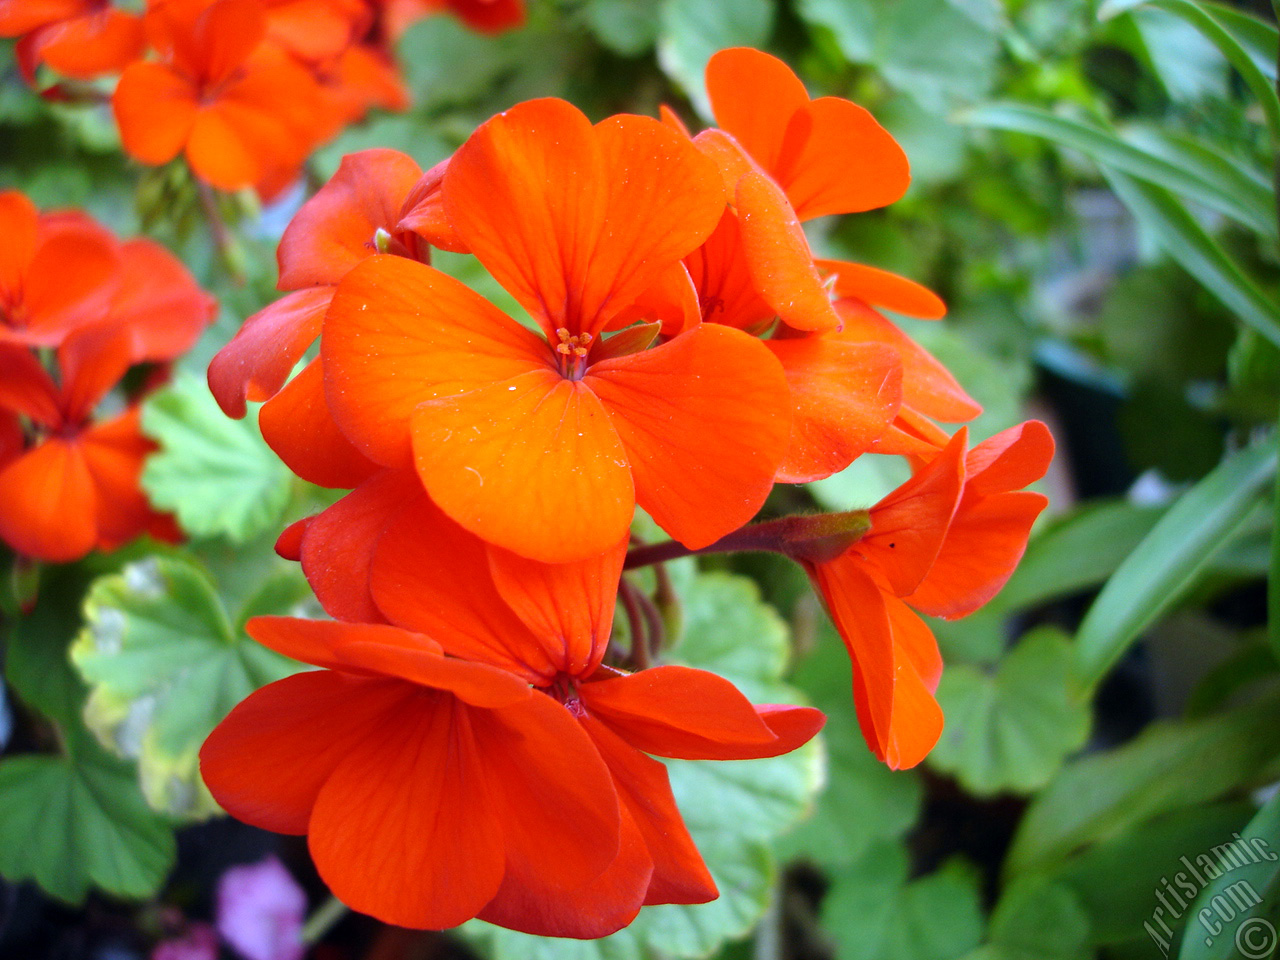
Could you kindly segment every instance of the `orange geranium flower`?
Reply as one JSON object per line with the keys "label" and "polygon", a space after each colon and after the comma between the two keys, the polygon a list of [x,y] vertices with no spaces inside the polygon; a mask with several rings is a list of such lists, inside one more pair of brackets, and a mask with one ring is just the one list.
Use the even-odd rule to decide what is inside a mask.
{"label": "orange geranium flower", "polygon": [[437,929],[459,925],[494,904],[511,909],[509,924],[520,929],[522,888],[514,878],[532,877],[554,889],[573,890],[595,882],[618,856],[621,814],[609,771],[579,724],[562,706],[504,670],[443,656],[440,646],[427,636],[391,627],[259,617],[248,622],[250,635],[281,653],[326,669],[285,678],[254,693],[217,726],[201,750],[201,773],[220,804],[243,821],[280,833],[307,834],[313,862],[334,893],[353,908],[400,926]]}
{"label": "orange geranium flower", "polygon": [[[9,455],[0,472],[0,538],[20,553],[42,560],[60,562],[78,559],[94,549],[111,550],[147,531],[169,540],[179,535],[169,518],[153,511],[138,483],[145,458],[157,447],[141,433],[136,407],[104,423],[91,423],[91,414],[101,398],[116,384],[131,363],[130,336],[120,328],[100,327],[70,336],[57,351],[62,384],[56,384],[28,349],[13,343],[0,343],[0,413],[6,413]],[[18,415],[26,419],[34,440],[21,454],[12,449],[12,425]]]}
{"label": "orange geranium flower", "polygon": [[[864,452],[936,452],[937,448],[895,424],[926,415],[907,405],[908,398],[929,400],[926,413],[963,414],[945,419],[969,420],[979,409],[936,362],[905,336],[865,335],[868,323],[846,324],[846,310],[877,305],[932,319],[946,312],[939,298],[906,278],[863,265],[814,260],[799,221],[835,212],[857,212],[894,202],[905,190],[909,177],[905,154],[864,109],[837,97],[810,100],[800,81],[783,62],[753,49],[730,49],[715,54],[708,66],[706,82],[722,129],[705,131],[693,139],[720,166],[729,204],[713,236],[685,260],[703,321],[727,324],[764,337],[786,371],[793,398],[793,442],[775,478],[781,482],[808,482],[841,470]],[[684,129],[669,111],[663,114],[670,125]],[[848,308],[832,304],[832,295],[847,300]]]}
{"label": "orange geranium flower", "polygon": [[603,937],[629,922],[644,904],[705,902],[718,893],[675,805],[664,767],[645,754],[692,759],[742,759],[787,753],[812,737],[822,724],[821,713],[805,707],[752,706],[729,682],[706,672],[667,665],[628,675],[604,666],[625,541],[601,556],[555,567],[520,558],[465,531],[431,503],[411,471],[386,470],[308,523],[298,545],[305,573],[327,611],[341,618],[375,618],[438,641],[446,654],[499,667],[548,694],[578,720],[607,765],[621,805],[621,848],[607,871],[588,885],[557,891],[530,863],[508,875],[501,898],[478,913],[481,918],[544,936]]}
{"label": "orange geranium flower", "polygon": [[112,293],[114,279],[121,266],[115,240],[106,230],[84,218],[68,218],[55,215],[41,216],[29,199],[17,191],[0,191],[0,231],[6,239],[0,250],[0,342],[11,341],[51,347],[104,308]]}
{"label": "orange geranium flower", "polygon": [[0,0],[0,37],[21,37],[16,48],[18,62],[28,81],[33,81],[36,67],[43,62],[62,75],[77,79],[90,79],[120,70],[143,55],[145,39],[141,17],[115,7],[109,0]]}
{"label": "orange geranium flower", "polygon": [[932,461],[868,512],[865,532],[847,547],[837,539],[819,539],[789,551],[805,568],[823,600],[853,660],[855,701],[863,735],[876,756],[895,769],[914,766],[929,752],[941,733],[943,717],[933,696],[943,665],[930,629],[911,609],[951,618],[968,614],[993,597],[1012,573],[1025,548],[1032,523],[1047,503],[1045,496],[1019,489],[1044,475],[1053,454],[1053,440],[1042,422],[1030,421],[987,440],[966,454],[966,432],[963,428]]}
{"label": "orange geranium flower", "polygon": [[26,197],[16,191],[0,192],[0,229],[8,241],[0,252],[0,340],[39,346],[56,346],[71,334],[92,327],[112,327],[127,330],[130,362],[170,360],[187,350],[212,318],[215,304],[212,298],[198,287],[181,262],[156,242],[139,238],[120,243],[110,232],[81,212],[68,211],[40,214]]}
{"label": "orange geranium flower", "polygon": [[454,248],[440,221],[423,212],[437,195],[445,163],[424,174],[411,158],[395,150],[371,149],[344,157],[337,172],[299,211],[285,231],[277,251],[280,289],[295,291],[248,318],[236,336],[215,356],[208,370],[209,387],[225,413],[234,417],[245,416],[246,400],[267,401],[259,417],[265,440],[296,474],[320,486],[353,487],[377,467],[349,443],[334,424],[323,396],[322,367],[317,359],[285,387],[290,371],[315,340],[338,283],[357,263],[382,249],[425,261],[430,259],[429,242]]}
{"label": "orange geranium flower", "polygon": [[414,462],[423,484],[444,511],[473,533],[525,556],[549,562],[566,562],[602,553],[624,537],[637,502],[681,542],[704,546],[748,520],[763,502],[785,449],[790,428],[785,377],[771,354],[755,339],[723,326],[698,326],[649,351],[627,334],[603,338],[602,333],[712,231],[724,206],[716,168],[685,140],[649,118],[618,116],[594,126],[564,101],[542,100],[520,104],[484,124],[453,156],[443,179],[443,198],[449,222],[459,238],[536,320],[545,336],[536,335],[445,274],[403,258],[379,256],[362,262],[343,279],[325,320],[321,348],[329,407],[344,434],[371,459],[392,467]]}
{"label": "orange geranium flower", "polygon": [[146,164],[163,164],[183,153],[198,178],[219,189],[235,190],[251,185],[267,196],[289,182],[314,144],[331,132],[332,118],[324,111],[317,83],[310,73],[276,45],[265,43],[267,18],[260,0],[163,0],[148,11],[144,24],[161,60],[133,62],[123,71],[112,102],[126,152]]}

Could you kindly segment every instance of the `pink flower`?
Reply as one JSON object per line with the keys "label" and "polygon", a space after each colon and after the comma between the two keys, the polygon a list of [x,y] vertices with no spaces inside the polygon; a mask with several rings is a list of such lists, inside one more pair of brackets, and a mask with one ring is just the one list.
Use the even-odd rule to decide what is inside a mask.
{"label": "pink flower", "polygon": [[217,929],[223,939],[247,960],[300,960],[306,951],[300,937],[307,905],[305,894],[287,870],[275,856],[269,856],[260,862],[231,868],[221,877],[218,888]]}

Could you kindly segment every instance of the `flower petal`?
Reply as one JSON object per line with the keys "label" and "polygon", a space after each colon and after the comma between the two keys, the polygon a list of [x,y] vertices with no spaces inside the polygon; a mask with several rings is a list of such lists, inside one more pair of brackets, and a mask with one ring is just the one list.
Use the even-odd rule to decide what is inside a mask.
{"label": "flower petal", "polygon": [[402,203],[423,174],[414,159],[393,149],[371,149],[344,156],[336,173],[303,205],[284,232],[278,250],[280,289],[287,290],[322,284],[337,284],[355,264],[376,253],[375,234],[378,229],[393,230],[399,221]]}
{"label": "flower petal", "polygon": [[238,418],[245,416],[247,399],[261,402],[273,396],[283,386],[294,366],[319,334],[321,325],[335,292],[334,287],[317,287],[288,294],[249,317],[230,342],[216,354],[208,369],[208,380],[211,391],[227,416]]}
{"label": "flower petal", "polygon": [[245,627],[250,636],[280,653],[320,666],[345,672],[376,676],[390,676],[429,688],[448,691],[463,702],[479,707],[506,707],[527,699],[532,695],[528,685],[510,673],[485,664],[444,657],[438,643],[424,635],[381,624],[354,624],[269,616],[253,617]]}
{"label": "flower petal", "polygon": [[585,381],[570,381],[550,369],[528,371],[507,381],[490,384],[463,395],[422,404],[412,418],[413,444],[418,472],[432,498],[454,520],[481,538],[523,556],[548,563],[569,563],[611,550],[625,535],[631,520],[635,499],[628,457],[607,412]]}
{"label": "flower petal", "polygon": [[[621,814],[612,776],[585,730],[565,706],[550,697],[535,693],[529,700],[504,710],[474,711],[473,723],[477,739],[484,747],[486,764],[503,816],[508,872],[548,889],[570,892],[597,881],[616,860],[621,850]],[[635,884],[635,906],[643,897],[644,883]],[[562,925],[573,925],[574,917],[556,917]],[[640,867],[647,874],[647,864]]]}
{"label": "flower petal", "polygon": [[311,520],[302,539],[300,557],[304,574],[326,612],[338,619],[359,622],[380,622],[383,618],[371,595],[370,568],[379,536],[396,515],[415,497],[426,499],[416,475],[409,471],[386,470],[371,477],[349,494]]}
{"label": "flower petal", "polygon": [[327,397],[336,422],[352,442],[372,459],[390,466],[406,465],[411,455],[409,421],[420,404],[438,397],[452,397],[535,369],[549,369],[551,351],[543,340],[511,319],[467,287],[440,272],[401,257],[377,256],[361,262],[342,280],[324,323],[321,352],[325,364]]}
{"label": "flower petal", "polygon": [[28,268],[23,288],[22,314],[26,341],[45,346],[55,346],[73,329],[99,320],[114,291],[120,265],[118,246],[113,237],[99,225],[86,219],[82,220],[63,219],[47,229],[42,223],[42,237]]}
{"label": "flower petal", "polygon": [[660,756],[687,759],[720,759],[723,750],[767,757],[776,737],[755,712],[754,707],[732,683],[710,672],[674,665],[653,667],[631,674],[583,684],[578,693],[587,709],[634,748]]}
{"label": "flower petal", "polygon": [[422,691],[410,683],[386,678],[370,678],[326,671],[300,673],[262,687],[236,706],[208,737],[200,751],[201,775],[220,805],[239,820],[273,832],[300,835],[307,832],[311,811],[321,786],[344,756],[360,750],[365,742],[377,739],[382,729],[411,707]]}
{"label": "flower petal", "polygon": [[478,915],[480,920],[536,936],[588,939],[604,937],[628,925],[635,918],[644,902],[654,869],[644,838],[627,806],[620,805],[620,845],[618,855],[604,872],[590,881],[572,889],[549,886],[540,865],[523,857],[514,861],[509,858],[503,882],[496,896]]}
{"label": "flower petal", "polygon": [[1017,490],[1030,484],[1044,476],[1053,457],[1055,446],[1053,438],[1045,424],[1033,419],[1003,431],[975,446],[966,457],[966,497],[977,495],[983,496]]}
{"label": "flower petal", "polygon": [[48,427],[61,426],[63,421],[58,387],[33,352],[26,347],[16,343],[0,341],[0,408],[26,416],[38,424]]}
{"label": "flower petal", "polygon": [[618,115],[593,128],[576,108],[562,100],[544,99],[519,104],[482,125],[451,159],[443,188],[446,212],[459,235],[496,278],[551,334],[562,325],[574,333],[598,333],[614,314],[631,303],[672,264],[698,246],[713,229],[724,206],[716,169],[688,140],[653,119]]}
{"label": "flower petal", "polygon": [[423,494],[401,506],[378,541],[369,574],[370,589],[378,608],[389,620],[405,628],[429,633],[450,654],[497,665],[519,674],[531,682],[548,682],[561,668],[563,652],[550,661],[543,645],[509,607],[494,585],[485,544],[451,520]]}
{"label": "flower petal", "polygon": [[157,165],[169,162],[180,153],[191,135],[199,108],[196,91],[188,81],[165,65],[149,61],[135,61],[123,70],[112,99],[112,104],[124,149],[129,155],[146,164]]}
{"label": "flower petal", "polygon": [[884,758],[884,746],[888,741],[893,711],[896,669],[893,635],[884,594],[868,573],[865,562],[851,551],[830,562],[805,566],[845,646],[853,665],[854,697],[861,728],[868,745],[879,758]]}
{"label": "flower petal", "polygon": [[316,358],[278,393],[264,404],[260,411],[259,423],[263,438],[289,469],[306,481],[325,487],[351,489],[381,468],[358,451],[337,427],[326,403],[321,359]]}
{"label": "flower petal", "polygon": [[266,18],[263,4],[254,0],[214,0],[203,8],[192,24],[192,47],[199,59],[201,80],[209,87],[215,87],[229,78],[234,71],[244,63],[261,42],[266,33]]}
{"label": "flower petal", "polygon": [[891,346],[899,352],[903,366],[903,404],[930,418],[953,423],[971,420],[982,412],[981,406],[968,395],[946,368],[887,319],[857,299],[846,298],[837,302],[835,306],[843,325],[842,337],[857,342],[878,342]]}
{"label": "flower petal", "polygon": [[91,474],[79,445],[72,441],[51,438],[9,463],[0,473],[0,537],[19,553],[49,562],[65,562],[81,558],[92,549],[97,539],[96,521],[97,499]]}
{"label": "flower petal", "polygon": [[216,312],[216,301],[198,286],[181,261],[159,244],[142,237],[120,244],[120,266],[116,275],[118,284],[111,298],[109,309],[111,320],[127,325],[133,345],[131,351],[133,362],[170,360],[189,350]]}
{"label": "flower petal", "polygon": [[851,549],[872,564],[884,576],[896,596],[903,597],[913,592],[928,573],[940,550],[959,503],[965,478],[964,455],[967,443],[967,430],[962,428],[943,451],[932,462],[870,509],[871,531]]}
{"label": "flower petal", "polygon": [[721,50],[712,56],[707,65],[705,77],[707,90],[718,126],[732,135],[763,168],[772,170],[777,161],[791,117],[810,102],[808,92],[793,71],[780,59],[753,48],[740,47]]}
{"label": "flower petal", "polygon": [[423,691],[341,758],[319,791],[309,822],[309,848],[318,871],[335,896],[354,909],[398,926],[433,929],[452,927],[474,917],[497,892],[504,872],[504,812],[492,782],[499,773],[488,766],[491,744],[478,737],[472,725],[473,711],[446,694]]}
{"label": "flower petal", "polygon": [[638,830],[652,866],[652,875],[643,899],[644,904],[678,903],[687,904],[707,902],[716,898],[719,892],[683,821],[672,793],[666,767],[632,747],[600,720],[586,714],[580,721],[608,766],[623,808]]}
{"label": "flower petal", "polygon": [[80,445],[95,486],[97,503],[97,547],[108,551],[131,541],[147,530],[157,516],[139,482],[146,458],[158,448],[155,443],[141,433],[140,410],[135,407],[120,416],[90,428],[81,436]]}
{"label": "flower petal", "polygon": [[905,600],[926,614],[952,619],[968,615],[994,597],[1013,573],[1025,550],[1032,525],[1049,501],[1038,492],[1014,491],[983,498],[971,506],[962,505],[951,524],[944,542],[927,576]]}
{"label": "flower petal", "polygon": [[834,338],[813,336],[765,341],[786,372],[793,403],[792,435],[787,455],[777,474],[777,482],[800,483],[821,479],[845,468],[885,433],[896,416],[901,402],[901,363],[895,350],[878,344],[856,344]]}
{"label": "flower petal", "polygon": [[897,274],[862,264],[820,259],[815,262],[821,272],[835,277],[833,293],[836,298],[855,297],[872,306],[923,319],[937,319],[946,314],[946,306],[938,296],[925,287]]}
{"label": "flower petal", "polygon": [[726,209],[717,228],[702,246],[684,259],[697,292],[704,321],[726,324],[753,334],[764,332],[775,320],[776,310],[760,296],[756,289],[742,241],[738,217],[732,210]]}
{"label": "flower petal", "polygon": [[777,161],[766,167],[786,192],[802,222],[825,215],[862,212],[889,205],[902,197],[910,183],[909,161],[899,144],[864,108],[838,97],[821,97],[803,106],[791,117]]}
{"label": "flower petal", "polygon": [[585,676],[601,662],[610,636],[618,585],[628,541],[625,537],[615,547],[601,555],[575,563],[551,565],[529,560],[497,547],[488,547],[489,568],[498,594],[543,645],[549,661],[559,664],[560,671],[575,677]]}
{"label": "flower petal", "polygon": [[58,74],[76,79],[92,80],[105,74],[119,72],[132,62],[142,58],[145,48],[145,39],[141,18],[117,9],[109,8],[45,27],[30,39],[35,40],[34,60],[46,62]]}
{"label": "flower petal", "polygon": [[0,302],[10,305],[17,300],[23,285],[23,279],[36,249],[38,216],[37,208],[25,195],[16,190],[0,191],[0,230],[6,238],[6,242],[0,246]]}
{"label": "flower petal", "polygon": [[657,348],[591,365],[585,380],[606,407],[632,466],[637,501],[670,535],[691,548],[706,546],[752,519],[767,495],[790,440],[790,393],[781,366],[758,339],[719,324],[703,324]]}
{"label": "flower petal", "polygon": [[782,320],[795,329],[808,331],[837,330],[841,323],[817,268],[803,230],[788,200],[778,185],[763,174],[753,172],[745,175],[738,181],[736,196],[740,232],[744,253],[756,290]]}

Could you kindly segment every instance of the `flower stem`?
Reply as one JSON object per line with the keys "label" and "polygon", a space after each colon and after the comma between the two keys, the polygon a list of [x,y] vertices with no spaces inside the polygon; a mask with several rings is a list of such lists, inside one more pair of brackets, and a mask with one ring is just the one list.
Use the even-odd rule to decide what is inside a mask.
{"label": "flower stem", "polygon": [[314,945],[322,939],[329,930],[347,914],[349,908],[334,896],[330,896],[328,900],[315,910],[306,921],[298,937],[303,945],[310,946]]}
{"label": "flower stem", "polygon": [[619,595],[627,616],[630,638],[629,666],[638,670],[650,666],[649,647],[649,639],[647,635],[646,620],[641,611],[638,591],[630,581],[623,577],[619,580]]}

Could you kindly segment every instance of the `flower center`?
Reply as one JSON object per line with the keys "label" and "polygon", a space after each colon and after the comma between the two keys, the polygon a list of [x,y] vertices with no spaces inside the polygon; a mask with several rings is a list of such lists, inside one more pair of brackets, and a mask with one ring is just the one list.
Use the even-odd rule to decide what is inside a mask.
{"label": "flower center", "polygon": [[573,380],[581,379],[587,367],[587,358],[593,338],[591,333],[572,335],[568,329],[561,327],[555,331],[560,342],[554,346],[559,371],[567,378]]}

